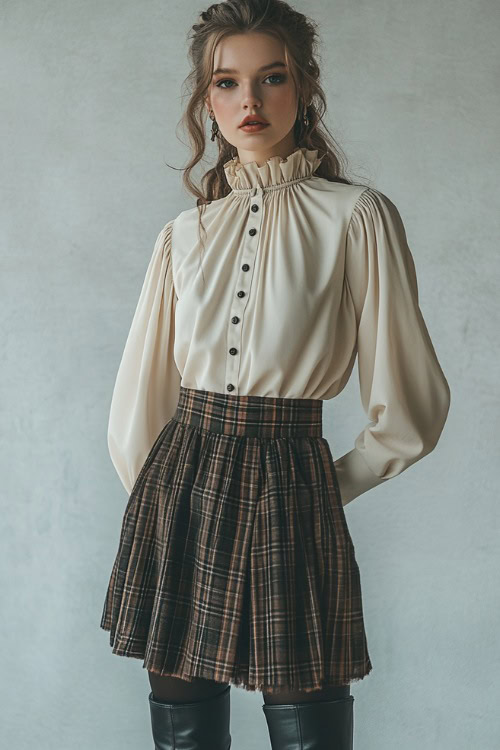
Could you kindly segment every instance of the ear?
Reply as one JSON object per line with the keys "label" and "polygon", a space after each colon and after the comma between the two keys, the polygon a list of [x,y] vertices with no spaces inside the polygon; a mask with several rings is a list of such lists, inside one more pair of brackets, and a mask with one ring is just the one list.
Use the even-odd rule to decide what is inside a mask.
{"label": "ear", "polygon": [[204,100],[205,101],[205,105],[208,113],[210,113],[211,109],[212,109],[209,96],[206,96]]}

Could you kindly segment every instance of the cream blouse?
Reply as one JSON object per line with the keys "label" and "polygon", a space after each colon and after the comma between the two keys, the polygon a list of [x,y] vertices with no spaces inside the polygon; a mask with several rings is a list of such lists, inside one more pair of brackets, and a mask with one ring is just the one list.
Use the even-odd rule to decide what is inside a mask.
{"label": "cream blouse", "polygon": [[419,306],[415,266],[398,209],[385,195],[373,188],[328,181],[313,174],[322,160],[317,151],[298,147],[285,159],[274,155],[261,166],[232,159],[223,166],[232,192],[206,206],[202,219],[205,231],[202,257],[196,207],[183,211],[162,228],[156,241],[119,366],[112,397],[108,433],[109,453],[122,483],[129,493],[157,436],[176,410],[180,386],[224,393],[328,400],[339,394],[348,382],[357,353],[361,403],[369,421],[354,440],[354,448],[334,461],[343,505],[376,485],[395,476],[433,450],[445,424],[450,402],[450,389],[438,360]]}

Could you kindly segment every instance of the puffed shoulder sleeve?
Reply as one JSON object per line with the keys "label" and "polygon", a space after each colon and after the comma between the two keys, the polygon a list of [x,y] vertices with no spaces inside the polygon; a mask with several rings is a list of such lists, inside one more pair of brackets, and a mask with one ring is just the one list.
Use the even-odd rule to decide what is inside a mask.
{"label": "puffed shoulder sleeve", "polygon": [[366,188],[355,203],[347,233],[345,274],[355,309],[357,329],[358,372],[362,405],[370,421],[355,439],[354,448],[335,462],[343,506],[365,491],[397,475],[433,450],[437,443],[447,418],[450,404],[450,389],[439,363],[420,308],[415,265],[408,245],[404,226],[397,208],[384,194],[372,188]]}
{"label": "puffed shoulder sleeve", "polygon": [[109,452],[116,470],[129,495],[141,469],[159,433],[175,411],[179,397],[181,376],[174,360],[174,316],[177,297],[174,288],[172,266],[172,220],[165,225],[158,235],[147,270],[119,366],[112,395],[107,435]]}

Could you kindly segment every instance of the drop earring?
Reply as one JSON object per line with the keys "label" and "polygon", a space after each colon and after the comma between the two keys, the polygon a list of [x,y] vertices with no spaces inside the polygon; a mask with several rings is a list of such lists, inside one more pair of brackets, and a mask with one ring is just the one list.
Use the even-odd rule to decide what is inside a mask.
{"label": "drop earring", "polygon": [[210,111],[210,117],[212,121],[212,130],[211,141],[214,141],[216,136],[219,137],[220,130],[217,122],[213,113],[213,111]]}
{"label": "drop earring", "polygon": [[305,128],[307,128],[309,124],[309,118],[307,112],[307,105],[304,105],[302,120],[303,123]]}

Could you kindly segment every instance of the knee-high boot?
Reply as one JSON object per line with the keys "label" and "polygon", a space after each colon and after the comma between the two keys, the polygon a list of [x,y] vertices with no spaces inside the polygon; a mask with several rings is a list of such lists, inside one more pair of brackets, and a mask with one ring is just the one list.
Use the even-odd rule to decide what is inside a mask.
{"label": "knee-high boot", "polygon": [[230,750],[231,745],[230,724],[230,684],[222,692],[213,697],[199,701],[187,703],[165,703],[155,700],[152,691],[149,695],[149,700],[152,730],[155,750],[209,750]]}
{"label": "knee-high boot", "polygon": [[266,705],[262,706],[267,723],[271,742],[272,750],[353,750],[353,731],[354,727],[353,712],[354,695],[349,697],[333,700],[286,704]]}

